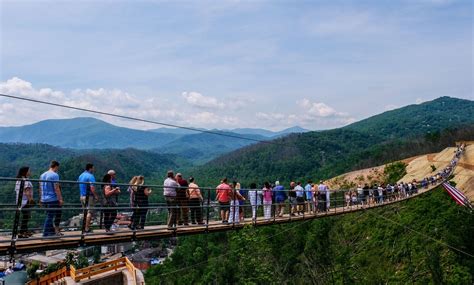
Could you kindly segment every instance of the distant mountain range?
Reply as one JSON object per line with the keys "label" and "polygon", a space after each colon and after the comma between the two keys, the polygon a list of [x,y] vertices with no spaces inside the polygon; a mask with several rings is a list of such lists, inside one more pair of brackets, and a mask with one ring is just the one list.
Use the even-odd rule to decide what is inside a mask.
{"label": "distant mountain range", "polygon": [[[221,130],[217,129],[213,129],[209,131],[232,133],[234,134],[247,135],[256,135],[269,138],[274,138],[294,133],[302,133],[311,131],[297,126],[289,128],[280,131],[272,131],[264,129],[256,128],[247,128],[225,129]],[[175,128],[159,128],[157,129],[150,129],[149,131],[160,133],[166,133],[184,135],[193,134],[197,134],[201,132],[191,130]],[[204,129],[200,128],[197,130],[208,130]]]}
{"label": "distant mountain range", "polygon": [[258,144],[242,148],[215,159],[198,168],[192,174],[196,177],[205,177],[210,180],[204,182],[210,183],[226,176],[238,178],[241,182],[264,181],[273,181],[278,180],[287,182],[291,179],[323,179],[336,176],[349,171],[386,163],[394,160],[412,156],[417,154],[438,151],[452,144],[457,140],[474,140],[474,101],[448,97],[442,97],[432,101],[404,107],[377,115],[341,128],[316,132],[309,132],[301,134],[294,134],[274,140],[275,144]]}
{"label": "distant mountain range", "polygon": [[[17,127],[0,127],[0,142],[7,143],[17,142],[22,143],[43,143],[66,148],[79,149],[112,149],[133,148],[145,150],[151,150],[158,153],[175,154],[196,162],[205,162],[220,155],[256,142],[253,141],[183,129],[163,128],[149,130],[138,130],[116,126],[94,118],[83,117],[79,118],[47,120],[29,125]],[[267,140],[293,133],[299,133],[309,131],[299,127],[295,127],[277,132],[260,129],[211,130],[215,132],[257,140]]]}

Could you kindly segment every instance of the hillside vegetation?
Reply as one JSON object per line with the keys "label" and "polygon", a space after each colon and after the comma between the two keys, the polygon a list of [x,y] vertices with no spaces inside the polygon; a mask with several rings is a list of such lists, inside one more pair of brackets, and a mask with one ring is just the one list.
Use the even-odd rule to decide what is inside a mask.
{"label": "hillside vegetation", "polygon": [[38,178],[40,174],[48,169],[50,160],[56,159],[61,163],[59,173],[63,180],[76,180],[79,175],[84,169],[86,163],[93,163],[95,166],[97,177],[101,177],[110,169],[114,169],[117,173],[117,177],[120,181],[127,182],[134,175],[143,175],[148,178],[161,177],[166,173],[166,170],[181,167],[186,163],[182,160],[173,155],[165,155],[152,152],[133,149],[111,150],[87,150],[80,151],[61,148],[43,144],[0,144],[0,176],[7,177],[14,177],[20,167],[27,165],[31,167],[33,178]]}
{"label": "hillside vegetation", "polygon": [[[457,206],[442,189],[438,189],[418,198],[379,209],[281,226],[274,226],[257,229],[249,227],[241,231],[180,238],[180,243],[170,260],[165,261],[164,265],[154,267],[146,272],[146,284],[347,284],[472,284],[474,273],[474,259],[442,244],[448,244],[464,252],[473,253],[474,216]],[[416,229],[416,233],[408,229]]]}
{"label": "hillside vegetation", "polygon": [[[239,179],[245,182],[255,181],[276,180],[288,182],[292,179],[326,179],[350,171],[387,163],[420,154],[440,151],[448,146],[452,146],[456,140],[467,140],[474,139],[474,101],[445,97],[438,99],[418,105],[414,105],[387,112],[340,129],[291,135],[274,141],[276,144],[259,144],[246,147],[220,157],[193,171],[194,176],[203,177],[217,181],[224,176]],[[453,120],[453,113],[459,119]],[[414,127],[423,125],[424,121],[425,127]],[[431,115],[438,114],[438,118]]]}

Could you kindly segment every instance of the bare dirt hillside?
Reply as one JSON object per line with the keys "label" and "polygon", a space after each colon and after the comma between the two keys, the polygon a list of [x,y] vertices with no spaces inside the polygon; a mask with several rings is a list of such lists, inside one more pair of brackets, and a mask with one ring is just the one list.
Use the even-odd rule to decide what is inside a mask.
{"label": "bare dirt hillside", "polygon": [[[420,180],[424,178],[435,174],[449,164],[454,155],[456,147],[449,147],[438,153],[428,154],[401,160],[407,164],[407,173],[400,181],[408,182],[414,180]],[[471,201],[474,201],[474,142],[470,142],[467,146],[464,153],[461,158],[455,171],[453,180],[456,184],[456,187],[467,195]],[[329,180],[328,183],[331,188],[350,188],[355,187],[359,184],[369,183],[370,184],[384,182],[384,173],[385,165],[359,170],[351,172],[341,175]]]}

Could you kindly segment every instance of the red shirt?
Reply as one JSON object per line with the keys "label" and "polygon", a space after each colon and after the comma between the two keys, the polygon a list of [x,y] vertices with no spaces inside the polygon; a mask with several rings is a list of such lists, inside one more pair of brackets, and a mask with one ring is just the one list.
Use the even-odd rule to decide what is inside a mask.
{"label": "red shirt", "polygon": [[232,193],[232,188],[227,184],[223,183],[216,187],[217,194],[217,198],[219,202],[223,202],[225,203],[230,201],[230,196]]}

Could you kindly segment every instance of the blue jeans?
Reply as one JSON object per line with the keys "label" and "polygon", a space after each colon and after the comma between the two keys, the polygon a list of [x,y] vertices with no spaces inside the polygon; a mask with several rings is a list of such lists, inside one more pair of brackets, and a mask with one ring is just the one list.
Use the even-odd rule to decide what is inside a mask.
{"label": "blue jeans", "polygon": [[44,224],[43,232],[43,236],[50,236],[55,235],[55,230],[54,226],[59,227],[60,222],[61,218],[61,209],[58,208],[62,207],[59,205],[59,201],[53,201],[51,202],[43,202],[42,205],[47,209],[46,212],[46,218]]}

